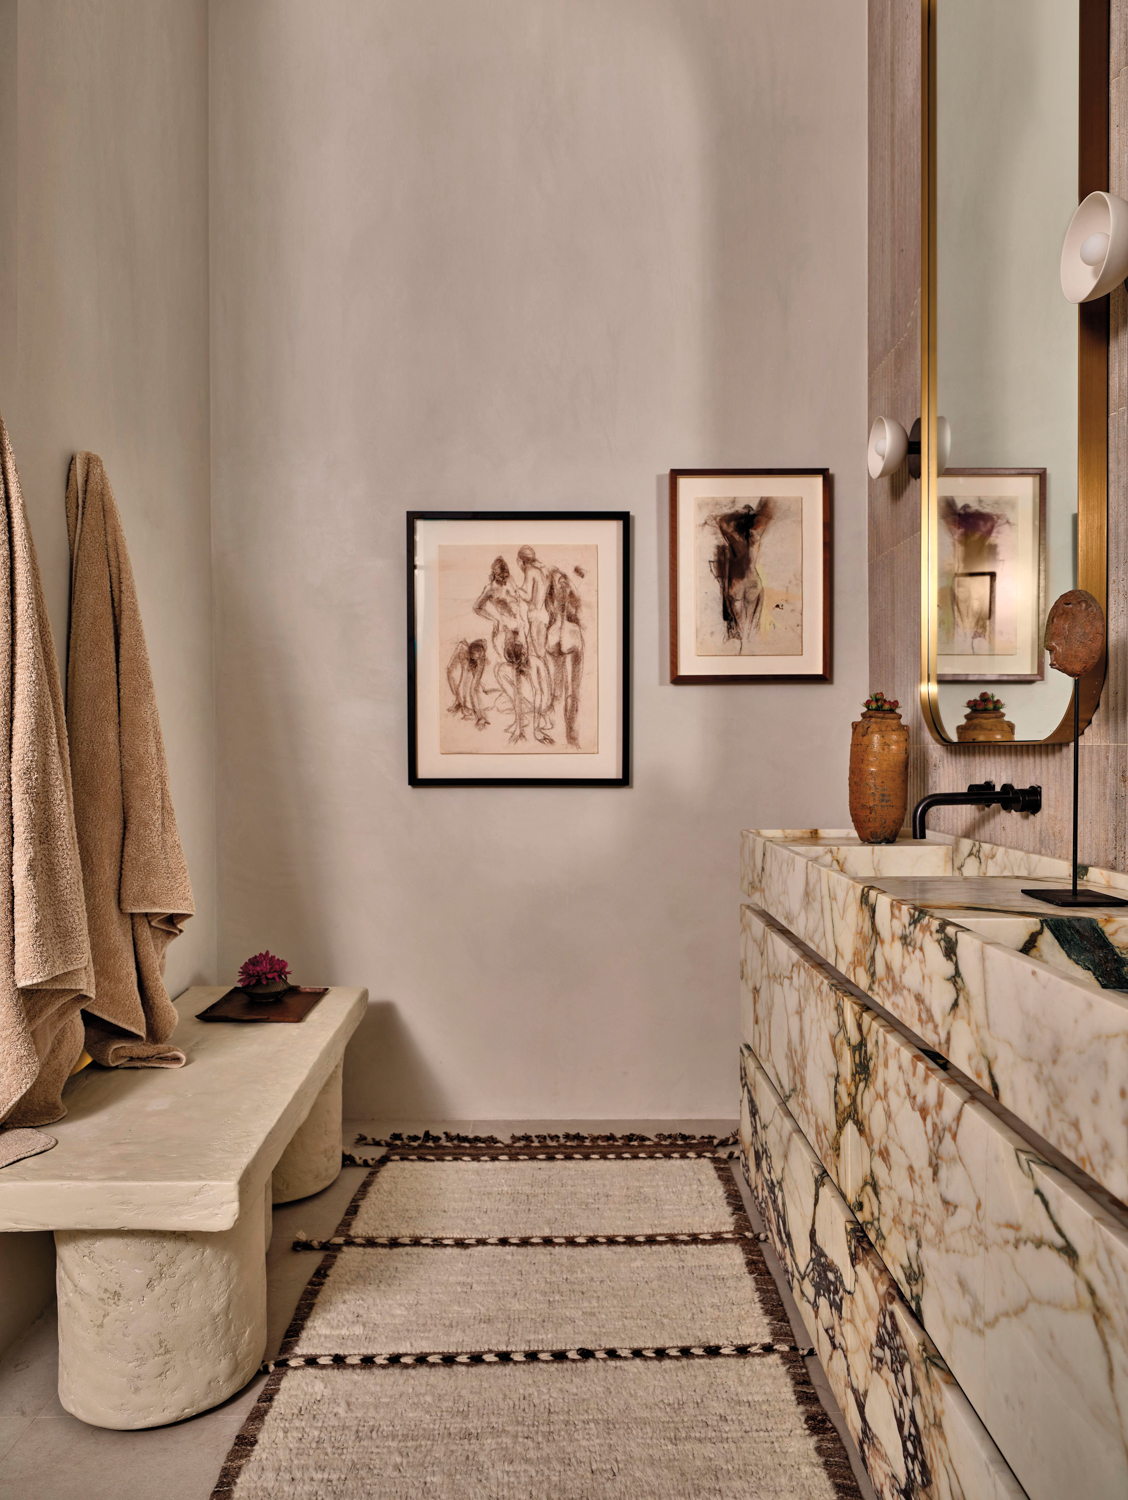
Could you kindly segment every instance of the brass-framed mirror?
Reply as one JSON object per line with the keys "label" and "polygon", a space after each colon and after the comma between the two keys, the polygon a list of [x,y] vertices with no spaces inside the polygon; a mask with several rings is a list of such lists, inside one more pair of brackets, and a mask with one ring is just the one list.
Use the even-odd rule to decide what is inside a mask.
{"label": "brass-framed mirror", "polygon": [[[1042,645],[1046,614],[1054,599],[1069,588],[1084,588],[1106,606],[1109,297],[1073,306],[1061,291],[1058,262],[1072,212],[1088,193],[1109,188],[1109,0],[923,0],[925,106],[922,110],[921,559],[922,710],[933,738],[951,744],[987,724],[966,706],[985,692],[1004,705],[991,730],[992,745],[1063,743],[1072,737],[1072,681],[1049,668]],[[1079,683],[1080,725],[1087,726],[1099,702],[1106,670],[1103,658]]]}

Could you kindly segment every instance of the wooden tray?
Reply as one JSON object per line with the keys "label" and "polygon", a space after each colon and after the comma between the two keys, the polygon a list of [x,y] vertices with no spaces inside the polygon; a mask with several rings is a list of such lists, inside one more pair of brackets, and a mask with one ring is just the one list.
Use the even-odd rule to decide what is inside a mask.
{"label": "wooden tray", "polygon": [[328,992],[328,988],[304,987],[292,986],[275,999],[264,1001],[254,999],[236,986],[218,1000],[198,1013],[198,1020],[205,1021],[261,1022],[301,1022]]}

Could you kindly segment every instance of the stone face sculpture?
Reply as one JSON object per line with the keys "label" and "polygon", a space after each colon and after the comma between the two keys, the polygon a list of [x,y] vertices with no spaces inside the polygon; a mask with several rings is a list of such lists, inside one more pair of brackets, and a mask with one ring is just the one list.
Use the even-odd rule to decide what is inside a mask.
{"label": "stone face sculpture", "polygon": [[1051,667],[1072,678],[1079,678],[1096,665],[1100,659],[1105,644],[1105,624],[1103,612],[1097,600],[1086,591],[1077,589],[1066,592],[1055,601],[1048,615],[1044,643],[1049,656]]}

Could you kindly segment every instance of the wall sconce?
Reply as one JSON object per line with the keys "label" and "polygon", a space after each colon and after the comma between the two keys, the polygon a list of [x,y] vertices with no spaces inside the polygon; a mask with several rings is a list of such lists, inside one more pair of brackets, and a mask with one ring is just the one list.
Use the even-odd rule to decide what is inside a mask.
{"label": "wall sconce", "polygon": [[[895,419],[878,417],[871,428],[868,450],[868,467],[871,478],[876,479],[890,475],[896,471],[907,458],[910,477],[920,478],[920,419],[915,421],[909,434]],[[951,450],[951,428],[946,418],[937,417],[937,469],[940,474],[946,469]]]}
{"label": "wall sconce", "polygon": [[890,475],[898,469],[906,458],[909,440],[905,428],[894,419],[879,417],[874,421],[869,437],[868,454],[868,467],[871,478],[876,479]]}
{"label": "wall sconce", "polygon": [[1074,304],[1095,300],[1107,294],[1128,277],[1128,201],[1109,193],[1097,191],[1088,195],[1077,208],[1070,222],[1063,245],[1060,267],[1061,288],[1066,298]]}

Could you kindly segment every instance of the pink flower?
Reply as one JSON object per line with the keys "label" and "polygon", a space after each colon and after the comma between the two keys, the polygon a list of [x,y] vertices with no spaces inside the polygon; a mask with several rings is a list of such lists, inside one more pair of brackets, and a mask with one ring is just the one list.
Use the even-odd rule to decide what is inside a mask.
{"label": "pink flower", "polygon": [[260,984],[287,981],[291,969],[286,961],[265,950],[245,961],[239,971],[239,985],[244,988]]}

